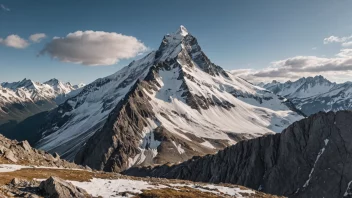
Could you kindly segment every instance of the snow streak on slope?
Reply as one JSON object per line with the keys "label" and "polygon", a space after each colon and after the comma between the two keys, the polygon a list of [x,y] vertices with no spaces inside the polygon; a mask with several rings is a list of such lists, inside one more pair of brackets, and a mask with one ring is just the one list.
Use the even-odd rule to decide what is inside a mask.
{"label": "snow streak on slope", "polygon": [[[114,74],[105,78],[99,79],[85,87],[80,94],[68,100],[51,113],[52,121],[44,128],[42,140],[38,143],[37,147],[52,152],[57,152],[68,159],[72,159],[76,156],[78,163],[86,164],[94,168],[116,171],[120,169],[137,165],[152,165],[157,163],[176,162],[183,161],[195,155],[201,155],[215,152],[220,149],[244,139],[256,137],[268,133],[279,132],[291,123],[304,117],[289,109],[284,99],[232,75],[210,61],[202,51],[195,38],[182,26],[176,33],[166,35],[157,51],[149,54],[143,59],[136,61]],[[78,158],[76,154],[82,148]]]}

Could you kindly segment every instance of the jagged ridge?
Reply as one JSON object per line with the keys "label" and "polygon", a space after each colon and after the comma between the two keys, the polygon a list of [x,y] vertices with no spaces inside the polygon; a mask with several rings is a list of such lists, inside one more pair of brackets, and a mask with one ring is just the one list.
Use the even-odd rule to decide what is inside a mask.
{"label": "jagged ridge", "polygon": [[30,116],[40,112],[47,111],[56,107],[63,102],[68,98],[73,96],[77,94],[80,90],[81,86],[73,86],[69,83],[63,83],[56,79],[52,79],[44,83],[34,82],[28,79],[23,79],[22,81],[10,83],[6,82],[1,83],[0,90],[0,124],[3,124],[9,121],[21,121]]}
{"label": "jagged ridge", "polygon": [[306,114],[309,115],[316,113],[320,111],[330,111],[347,110],[352,109],[352,100],[351,91],[352,83],[350,82],[340,83],[342,84],[333,83],[326,79],[322,76],[316,76],[314,77],[304,77],[293,82],[289,81],[282,83],[275,81],[271,83],[265,84],[261,84],[261,86],[277,94],[281,95],[290,99],[295,105],[298,108]]}

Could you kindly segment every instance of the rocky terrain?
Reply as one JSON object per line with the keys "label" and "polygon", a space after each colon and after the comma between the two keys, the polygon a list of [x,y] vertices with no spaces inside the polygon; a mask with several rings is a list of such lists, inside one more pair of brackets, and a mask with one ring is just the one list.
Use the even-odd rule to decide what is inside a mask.
{"label": "rocky terrain", "polygon": [[97,80],[85,86],[79,94],[67,100],[57,108],[49,112],[36,115],[31,117],[16,126],[27,127],[26,134],[31,138],[30,142],[37,148],[53,153],[57,152],[65,159],[99,170],[112,171],[118,172],[134,166],[182,162],[194,156],[212,153],[243,140],[281,131],[295,121],[302,119],[303,115],[286,99],[232,75],[210,61],[201,49],[196,38],[182,26],[175,33],[165,35],[158,50],[151,52],[142,59],[134,61],[114,74]]}
{"label": "rocky terrain", "polygon": [[[52,197],[65,198],[69,197],[76,198],[89,198],[93,197],[108,198],[113,197],[158,198],[182,197],[186,198],[203,197],[207,198],[236,197],[271,198],[276,198],[277,196],[267,194],[240,186],[228,184],[224,184],[218,185],[178,180],[161,179],[151,178],[139,178],[111,173],[93,172],[88,172],[81,170],[63,170],[51,169],[51,174],[56,176],[44,176],[41,171],[48,173],[48,169],[22,169],[12,172],[4,173],[0,173],[0,178],[6,180],[0,187],[0,196],[7,197],[30,197],[34,198],[45,197]],[[30,176],[22,176],[24,173],[27,174],[31,170]]]}
{"label": "rocky terrain", "polygon": [[261,83],[260,86],[269,90],[276,94],[280,95],[287,98],[291,100],[293,104],[305,114],[310,115],[316,113],[320,111],[332,111],[347,110],[352,109],[352,83],[350,82],[340,83],[342,84],[333,83],[326,79],[322,76],[316,76],[314,77],[305,77],[293,82],[289,81],[282,83],[275,81],[267,84]]}
{"label": "rocky terrain", "polygon": [[209,198],[230,197],[251,197],[266,198],[277,197],[240,186],[228,184],[224,184],[218,185],[187,181],[151,178],[140,178],[111,173],[96,171],[63,160],[57,155],[52,156],[46,152],[31,148],[26,141],[20,142],[10,140],[0,135],[0,198],[13,197],[39,198],[44,197],[66,198],[71,197],[80,198],[103,197],[101,198],[116,197],[133,197],[137,198],[152,197],[156,198],[159,197],[205,197]]}
{"label": "rocky terrain", "polygon": [[82,85],[72,85],[69,83],[63,83],[56,79],[52,79],[43,83],[35,82],[29,79],[23,79],[22,81],[10,83],[6,82],[1,83],[0,88],[0,125],[11,121],[11,123],[21,121],[28,117],[41,112],[50,110],[54,108],[58,105],[62,103],[68,98],[75,96],[81,89]]}
{"label": "rocky terrain", "polygon": [[25,165],[29,164],[32,166],[53,167],[62,168],[77,168],[84,169],[84,167],[66,161],[60,158],[60,156],[56,153],[52,155],[47,152],[40,150],[35,149],[31,147],[27,141],[23,141],[19,142],[15,140],[11,140],[4,137],[4,136],[0,135],[0,163],[5,164],[10,164]]}
{"label": "rocky terrain", "polygon": [[250,140],[242,141],[215,154],[202,157],[196,157],[178,165],[170,166],[166,165],[157,167],[153,169],[149,168],[132,168],[126,171],[126,174],[142,176],[147,176],[182,179],[202,182],[227,183],[236,184],[259,190],[267,193],[292,197],[351,197],[352,165],[352,147],[350,143],[352,140],[352,111],[340,111],[338,112],[318,113],[291,125],[280,134],[270,135]]}

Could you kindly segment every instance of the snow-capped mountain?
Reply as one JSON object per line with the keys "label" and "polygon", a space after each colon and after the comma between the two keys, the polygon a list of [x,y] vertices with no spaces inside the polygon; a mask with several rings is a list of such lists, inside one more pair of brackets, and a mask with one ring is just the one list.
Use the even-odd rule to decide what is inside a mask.
{"label": "snow-capped mountain", "polygon": [[289,98],[306,98],[314,96],[320,94],[325,93],[335,86],[336,84],[329,81],[322,76],[317,76],[313,77],[305,77],[301,78],[296,81],[292,82],[293,81],[288,81],[284,83],[281,83],[274,80],[272,83],[270,83],[263,85],[262,86],[267,89],[272,91],[276,94]]}
{"label": "snow-capped mountain", "polygon": [[56,79],[52,79],[48,81],[43,83],[35,82],[31,80],[27,79],[23,79],[22,81],[10,83],[6,82],[0,84],[0,124],[6,123],[10,120],[20,121],[30,116],[40,112],[49,110],[54,108],[68,98],[78,94],[80,89],[73,86],[69,83],[64,84]]}
{"label": "snow-capped mountain", "polygon": [[234,76],[211,62],[201,49],[196,39],[182,25],[179,30],[164,37],[158,50],[150,53],[140,60],[134,61],[116,73],[86,85],[78,95],[67,100],[57,108],[46,115],[39,132],[43,137],[36,143],[36,147],[52,152],[57,152],[65,158],[96,169],[112,171],[118,171],[126,169],[132,166],[160,164],[169,162],[176,163],[186,160],[196,155],[202,155],[215,152],[225,147],[236,143],[241,140],[261,136],[268,133],[279,132],[293,122],[303,118],[289,101],[259,87],[255,86],[240,78]]}
{"label": "snow-capped mountain", "polygon": [[345,110],[352,109],[352,82],[346,82],[341,84],[333,83],[321,76],[317,76],[313,77],[310,77],[298,79],[299,80],[293,82],[289,81],[282,83],[275,81],[271,83],[265,84],[260,85],[274,93],[290,99],[294,104],[298,108],[307,115],[310,115],[320,111],[332,111]]}

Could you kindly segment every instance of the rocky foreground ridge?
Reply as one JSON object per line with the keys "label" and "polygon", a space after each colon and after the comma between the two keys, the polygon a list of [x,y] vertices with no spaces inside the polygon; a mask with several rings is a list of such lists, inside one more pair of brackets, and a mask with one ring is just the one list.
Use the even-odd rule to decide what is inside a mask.
{"label": "rocky foreground ridge", "polygon": [[153,169],[143,168],[141,169],[135,168],[125,171],[126,174],[142,176],[147,176],[182,179],[201,182],[228,183],[236,184],[259,190],[267,193],[292,197],[352,197],[351,185],[352,177],[352,143],[352,111],[340,111],[336,113],[332,112],[326,113],[320,112],[291,125],[280,134],[270,135],[250,140],[242,141],[235,145],[227,148],[214,155],[208,155],[204,157],[195,157],[183,163],[176,165],[170,167],[166,165],[157,167]]}
{"label": "rocky foreground ridge", "polygon": [[0,135],[0,163],[3,164],[31,165],[32,166],[52,167],[63,168],[67,168],[86,169],[82,166],[78,165],[69,162],[65,160],[61,159],[59,155],[55,153],[53,155],[41,150],[33,149],[27,141],[23,141],[19,142],[15,140],[11,140],[6,138],[2,135]]}
{"label": "rocky foreground ridge", "polygon": [[217,185],[187,181],[163,179],[157,178],[140,178],[122,175],[117,173],[111,173],[96,171],[62,160],[57,154],[51,155],[46,152],[31,148],[27,141],[18,142],[10,140],[0,135],[0,198],[15,197],[38,198],[48,197],[51,198],[84,198],[133,197],[137,198],[154,197],[202,197],[209,198],[232,197],[256,197],[261,198],[276,197],[240,186],[228,184]]}

